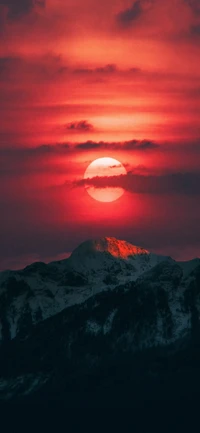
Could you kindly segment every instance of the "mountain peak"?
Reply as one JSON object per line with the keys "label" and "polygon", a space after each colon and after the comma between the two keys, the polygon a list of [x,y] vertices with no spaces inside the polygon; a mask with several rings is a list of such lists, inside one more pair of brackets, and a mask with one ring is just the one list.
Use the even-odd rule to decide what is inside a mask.
{"label": "mountain peak", "polygon": [[149,254],[148,251],[140,247],[131,244],[123,240],[119,240],[113,237],[105,237],[94,240],[88,240],[84,242],[77,247],[72,254],[72,256],[86,255],[91,254],[102,252],[106,252],[110,254],[114,257],[124,259],[130,257],[128,256]]}

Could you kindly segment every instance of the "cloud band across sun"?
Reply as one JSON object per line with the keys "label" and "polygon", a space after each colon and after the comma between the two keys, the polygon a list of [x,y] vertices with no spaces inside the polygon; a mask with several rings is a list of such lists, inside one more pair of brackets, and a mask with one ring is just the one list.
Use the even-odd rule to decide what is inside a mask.
{"label": "cloud band across sun", "polygon": [[173,194],[200,195],[200,172],[192,173],[175,173],[163,175],[146,175],[136,174],[130,171],[126,174],[122,174],[117,176],[96,176],[92,178],[88,178],[75,181],[74,180],[73,187],[80,187],[84,186],[89,187],[93,187],[98,189],[109,188],[122,188],[126,191],[135,194]]}

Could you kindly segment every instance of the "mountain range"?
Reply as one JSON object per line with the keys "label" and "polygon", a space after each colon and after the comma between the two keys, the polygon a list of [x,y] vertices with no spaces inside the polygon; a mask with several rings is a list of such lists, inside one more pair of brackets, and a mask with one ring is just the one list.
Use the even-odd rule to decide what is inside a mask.
{"label": "mountain range", "polygon": [[[5,401],[42,401],[46,399],[65,399],[75,405],[84,405],[82,395],[94,393],[98,398],[98,404],[110,405],[110,393],[115,405],[128,404],[136,398],[140,400],[151,391],[156,395],[171,396],[171,386],[175,387],[173,395],[187,395],[193,391],[194,382],[200,385],[200,333],[200,258],[185,262],[178,262],[167,256],[160,256],[124,241],[106,237],[100,239],[87,241],[76,248],[68,259],[47,264],[43,263],[34,263],[20,271],[4,271],[0,273],[0,400]],[[194,368],[196,376],[193,382]],[[88,405],[92,404],[88,396]],[[164,388],[159,388],[164,381]]]}

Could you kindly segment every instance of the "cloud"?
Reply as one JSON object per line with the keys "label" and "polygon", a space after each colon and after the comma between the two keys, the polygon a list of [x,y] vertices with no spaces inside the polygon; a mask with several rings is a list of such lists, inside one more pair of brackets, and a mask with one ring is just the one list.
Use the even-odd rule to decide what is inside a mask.
{"label": "cloud", "polygon": [[70,131],[81,132],[86,132],[93,131],[93,125],[91,124],[86,120],[81,120],[83,121],[73,122],[69,123],[65,125],[66,130]]}
{"label": "cloud", "polygon": [[13,57],[9,56],[7,57],[0,57],[0,72],[8,71],[12,68],[16,66],[16,64],[20,63],[23,61],[18,57]]}
{"label": "cloud", "polygon": [[132,150],[135,151],[146,151],[155,149],[159,147],[159,145],[153,141],[147,140],[137,141],[139,140],[129,140],[131,141],[119,142],[103,142],[105,141],[98,142],[88,141],[84,143],[82,143],[76,144],[75,149],[89,150],[93,149],[104,150],[102,149],[113,150],[122,150],[128,151]]}
{"label": "cloud", "polygon": [[83,186],[88,187],[93,186],[97,188],[102,188],[111,187],[115,188],[120,187],[131,193],[142,194],[177,194],[200,195],[200,173],[178,173],[159,175],[146,175],[136,174],[133,172],[129,172],[125,175],[114,176],[98,177],[98,176],[88,179],[82,179],[74,182],[73,185],[75,187],[79,187]]}
{"label": "cloud", "polygon": [[200,37],[200,24],[195,25],[191,26],[190,30],[190,34],[193,36],[198,37]]}
{"label": "cloud", "polygon": [[19,67],[23,63],[22,59],[18,57],[13,57],[10,56],[6,57],[0,57],[0,78],[4,78],[4,77],[8,79],[8,74],[13,70],[14,70]]}
{"label": "cloud", "polygon": [[27,157],[37,155],[35,156],[41,155],[40,156],[48,154],[62,154],[67,152],[70,153],[74,153],[81,150],[85,151],[93,149],[100,150],[106,150],[137,151],[149,151],[154,150],[160,147],[159,144],[154,142],[150,140],[144,140],[140,141],[138,140],[134,140],[118,142],[109,142],[103,141],[97,142],[87,140],[89,141],[74,144],[70,143],[64,143],[52,145],[50,144],[44,144],[37,147],[5,148],[1,150],[1,155],[6,157],[7,155],[10,159],[12,156],[16,159],[17,157],[21,158],[22,156]]}
{"label": "cloud", "polygon": [[117,16],[117,20],[120,24],[124,26],[128,26],[132,24],[132,22],[139,18],[140,17],[142,13],[142,9],[141,0],[136,0],[130,8],[126,9],[118,14]]}
{"label": "cloud", "polygon": [[0,78],[2,78],[2,74],[5,81],[19,81],[19,77],[21,76],[25,85],[28,80],[35,81],[53,81],[62,79],[64,84],[69,84],[69,80],[79,79],[78,75],[83,79],[88,80],[89,85],[92,80],[98,80],[98,82],[103,82],[113,77],[114,75],[119,76],[131,76],[142,75],[146,76],[147,72],[137,67],[122,69],[113,64],[107,64],[97,68],[81,68],[75,69],[69,66],[65,58],[61,55],[48,52],[42,54],[34,56],[13,55],[13,56],[6,55],[0,56]]}
{"label": "cloud", "polygon": [[[145,79],[150,76],[150,72],[141,69],[135,66],[125,69],[119,68],[114,64],[109,64],[103,65],[97,68],[81,68],[75,69],[67,64],[66,60],[62,55],[49,52],[45,52],[39,55],[29,56],[18,55],[8,56],[4,55],[0,57],[0,78],[2,78],[2,73],[5,81],[15,81],[19,82],[20,76],[21,76],[25,87],[28,80],[31,80],[31,83],[36,81],[42,82],[52,81],[63,79],[63,85],[69,85],[69,81],[72,80],[72,87],[73,85],[74,79],[79,79],[80,77],[85,80],[90,84],[92,81],[105,82],[114,76],[121,77],[142,77]],[[158,74],[156,74],[156,78],[158,79]]]}
{"label": "cloud", "polygon": [[106,65],[101,67],[90,69],[92,68],[78,68],[73,70],[74,73],[79,74],[96,74],[94,73],[102,74],[112,74],[116,72],[117,72],[117,66],[114,64],[108,64]]}
{"label": "cloud", "polygon": [[7,11],[7,18],[11,20],[14,20],[19,18],[24,15],[29,13],[36,7],[45,7],[45,0],[0,0],[0,4],[6,7]]}
{"label": "cloud", "polygon": [[150,150],[158,148],[159,146],[158,144],[150,140],[144,140],[140,141],[136,140],[130,140],[132,141],[127,141],[123,143],[123,149],[126,150],[141,150],[139,151],[146,150]]}
{"label": "cloud", "polygon": [[109,64],[103,67],[100,67],[95,69],[95,72],[100,73],[107,74],[107,73],[111,74],[109,73],[114,73],[118,70],[117,69],[116,65],[112,64]]}
{"label": "cloud", "polygon": [[200,1],[198,0],[185,0],[185,1],[191,8],[195,15],[196,14],[200,14]]}
{"label": "cloud", "polygon": [[116,18],[118,23],[119,24],[123,27],[127,27],[131,26],[132,23],[138,20],[145,11],[152,7],[153,0],[135,0],[131,7],[124,10],[119,13],[118,14]]}
{"label": "cloud", "polygon": [[[129,157],[131,151],[144,153],[153,151],[160,147],[158,144],[146,140],[142,141],[132,140],[132,141],[112,143],[113,142],[102,142],[88,141],[74,144],[70,143],[54,144],[56,145],[46,144],[35,147],[16,147],[8,148],[10,147],[1,148],[1,163],[0,178],[19,175],[29,174],[38,172],[60,173],[64,172],[62,167],[56,165],[55,160],[56,156],[71,156],[79,154],[88,154],[86,153],[93,150],[93,158],[98,156],[98,151],[120,151],[127,152],[127,157]],[[65,166],[64,173],[66,170]]]}
{"label": "cloud", "polygon": [[36,82],[38,83],[42,81],[46,81],[45,82],[57,79],[60,80],[60,77],[63,73],[62,69],[64,64],[63,61],[62,56],[47,52],[42,54],[38,56],[11,56],[4,56],[0,57],[0,78],[10,83],[11,81],[19,83],[19,81],[23,81],[24,87],[29,84],[31,80],[31,86]]}
{"label": "cloud", "polygon": [[84,143],[80,143],[75,146],[75,148],[80,150],[84,150],[101,149],[101,143],[90,141],[88,141]]}

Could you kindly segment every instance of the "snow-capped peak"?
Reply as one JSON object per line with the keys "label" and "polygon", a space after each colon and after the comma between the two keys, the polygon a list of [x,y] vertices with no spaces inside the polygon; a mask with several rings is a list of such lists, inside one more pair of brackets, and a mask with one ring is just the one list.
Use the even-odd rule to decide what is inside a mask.
{"label": "snow-capped peak", "polygon": [[79,245],[72,253],[71,257],[75,257],[89,255],[101,252],[102,253],[110,253],[113,257],[121,259],[126,259],[131,256],[149,254],[148,251],[140,247],[131,244],[123,240],[119,240],[113,237],[106,237],[95,240],[88,240]]}
{"label": "snow-capped peak", "polygon": [[136,280],[141,274],[155,266],[162,261],[168,259],[168,258],[150,253],[150,252],[140,247],[131,244],[123,240],[119,240],[113,237],[106,237],[95,240],[88,240],[77,247],[70,256],[67,262],[69,267],[75,271],[84,274],[90,280],[93,285],[100,287],[102,282],[113,277],[119,283],[126,280]]}

